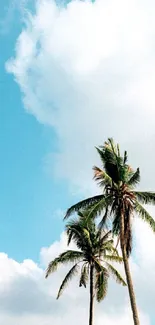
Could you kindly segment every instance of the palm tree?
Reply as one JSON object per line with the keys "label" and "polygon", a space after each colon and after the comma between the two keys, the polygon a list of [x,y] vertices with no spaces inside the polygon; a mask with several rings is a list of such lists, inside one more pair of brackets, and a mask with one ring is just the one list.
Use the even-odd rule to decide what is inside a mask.
{"label": "palm tree", "polygon": [[73,213],[83,208],[90,208],[89,218],[93,218],[102,214],[101,226],[104,226],[108,220],[112,221],[112,228],[113,234],[117,235],[121,247],[129,294],[134,323],[136,325],[140,324],[139,319],[133,285],[129,265],[128,259],[131,253],[132,247],[132,220],[135,215],[140,217],[149,224],[151,228],[155,231],[155,221],[147,211],[143,205],[150,204],[155,204],[155,192],[138,191],[134,188],[140,183],[140,171],[138,167],[135,172],[127,163],[127,152],[125,151],[123,156],[121,156],[119,146],[114,144],[113,139],[109,139],[102,147],[96,148],[100,156],[103,167],[103,169],[94,166],[94,177],[101,187],[103,192],[99,195],[86,199],[74,205],[68,209],[65,218],[67,218]]}
{"label": "palm tree", "polygon": [[77,219],[71,220],[66,227],[68,238],[68,245],[72,240],[76,245],[78,250],[68,250],[60,254],[59,256],[49,263],[46,273],[46,278],[52,273],[56,271],[59,265],[64,265],[70,262],[74,264],[65,277],[60,287],[58,292],[57,299],[59,298],[67,284],[80,269],[80,274],[79,287],[83,286],[86,287],[89,278],[90,288],[90,298],[89,321],[89,325],[93,325],[94,296],[96,295],[96,299],[99,303],[106,296],[108,284],[108,279],[110,275],[113,275],[117,282],[124,286],[127,285],[119,273],[110,262],[121,262],[122,258],[118,254],[116,250],[113,245],[113,241],[110,237],[111,232],[110,231],[106,233],[102,230],[97,228],[93,219],[87,219],[88,215],[88,211],[86,212],[78,212],[79,218]]}

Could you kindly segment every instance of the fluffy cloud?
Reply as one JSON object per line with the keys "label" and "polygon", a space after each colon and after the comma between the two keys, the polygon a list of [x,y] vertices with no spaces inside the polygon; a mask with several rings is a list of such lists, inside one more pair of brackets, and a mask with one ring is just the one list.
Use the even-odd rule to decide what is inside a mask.
{"label": "fluffy cloud", "polygon": [[155,179],[153,175],[154,159],[153,149],[155,137],[154,133],[155,101],[154,87],[155,83],[155,68],[154,47],[155,25],[154,19],[155,5],[151,0],[125,0],[111,1],[96,0],[93,4],[89,1],[72,1],[65,8],[61,5],[57,6],[52,0],[37,0],[36,5],[36,10],[34,14],[27,11],[27,15],[24,19],[24,27],[17,41],[15,55],[6,65],[7,71],[13,74],[22,91],[25,109],[36,117],[41,123],[48,124],[55,128],[58,139],[59,154],[55,155],[49,155],[48,160],[55,161],[54,174],[58,177],[63,177],[69,180],[69,184],[88,192],[92,192],[92,174],[91,167],[97,160],[95,153],[94,146],[102,143],[108,136],[112,136],[121,143],[122,147],[129,150],[131,161],[136,167],[140,165],[143,173],[143,185],[153,188]]}
{"label": "fluffy cloud", "polygon": [[[44,324],[47,325],[52,324],[61,325],[63,316],[63,324],[73,323],[76,325],[80,323],[87,323],[88,313],[88,298],[89,292],[83,288],[78,288],[78,278],[71,283],[58,302],[55,298],[58,288],[67,269],[62,267],[58,272],[54,274],[47,280],[44,279],[44,269],[49,261],[55,257],[67,247],[65,234],[63,233],[58,241],[53,243],[50,247],[42,248],[40,255],[40,266],[35,264],[32,260],[26,260],[21,263],[16,262],[3,253],[0,254],[0,324],[9,325],[13,323],[25,325],[28,324],[32,325],[36,324],[40,325]],[[138,220],[135,225],[135,237],[136,245],[135,260],[131,260],[131,265],[134,281],[136,284],[136,290],[139,308],[141,311],[141,325],[150,325],[149,315],[154,315],[154,298],[155,294],[154,265],[155,256],[153,247],[155,246],[155,238],[149,229]],[[96,305],[95,322],[98,325],[105,323],[108,325],[121,324],[131,325],[132,321],[131,312],[128,303],[128,298],[127,289],[120,286],[111,280],[109,284],[109,290],[106,299],[101,303]]]}

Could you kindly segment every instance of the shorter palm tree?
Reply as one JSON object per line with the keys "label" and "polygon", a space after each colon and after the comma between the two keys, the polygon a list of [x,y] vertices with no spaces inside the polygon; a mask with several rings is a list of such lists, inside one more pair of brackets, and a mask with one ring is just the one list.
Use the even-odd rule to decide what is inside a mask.
{"label": "shorter palm tree", "polygon": [[97,227],[93,219],[87,218],[89,211],[84,211],[78,213],[79,218],[72,220],[67,224],[66,229],[68,237],[68,246],[72,240],[76,245],[78,250],[68,250],[60,254],[59,256],[49,263],[46,273],[46,278],[52,273],[56,271],[59,265],[64,265],[70,262],[74,264],[65,277],[58,291],[57,300],[70,280],[77,274],[80,268],[80,274],[79,287],[84,286],[85,288],[89,279],[90,286],[90,297],[89,320],[89,325],[93,325],[94,298],[96,294],[96,300],[99,302],[104,299],[107,293],[108,283],[108,279],[110,275],[114,276],[117,282],[124,286],[127,285],[119,273],[110,262],[122,262],[122,258],[118,254],[117,250],[113,247],[113,241],[110,236],[111,232],[106,233],[102,230]]}

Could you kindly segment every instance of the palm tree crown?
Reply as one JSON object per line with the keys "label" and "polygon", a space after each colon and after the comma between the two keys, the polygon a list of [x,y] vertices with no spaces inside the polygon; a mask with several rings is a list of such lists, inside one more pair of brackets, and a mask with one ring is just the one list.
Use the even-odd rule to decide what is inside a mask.
{"label": "palm tree crown", "polygon": [[86,287],[89,278],[91,265],[95,266],[94,267],[95,282],[94,287],[97,301],[100,302],[105,296],[107,292],[108,280],[110,273],[117,281],[123,285],[127,285],[119,273],[110,262],[121,262],[122,258],[118,254],[116,250],[113,245],[113,241],[110,237],[110,231],[106,233],[102,230],[98,229],[93,219],[87,219],[89,212],[83,212],[78,213],[79,218],[72,220],[67,224],[66,228],[68,239],[68,245],[72,240],[76,245],[79,250],[68,250],[60,254],[59,256],[49,263],[46,273],[46,278],[52,273],[57,270],[58,266],[67,264],[69,262],[73,263],[73,266],[67,274],[64,279],[62,283],[58,292],[57,298],[59,298],[62,293],[64,289],[72,278],[80,269],[80,274],[79,287],[83,286]]}
{"label": "palm tree crown", "polygon": [[125,151],[122,157],[120,153],[119,146],[114,144],[113,140],[109,139],[104,145],[99,148],[96,148],[100,156],[103,167],[103,170],[95,166],[93,167],[94,173],[94,178],[99,184],[104,193],[84,200],[74,205],[68,209],[65,218],[67,218],[73,213],[80,210],[82,208],[89,208],[90,212],[89,217],[93,218],[104,212],[101,223],[103,226],[109,218],[113,221],[113,225],[112,229],[114,234],[120,236],[121,215],[123,214],[124,218],[124,244],[126,248],[127,255],[130,256],[132,245],[132,218],[135,214],[139,216],[150,225],[154,232],[155,230],[155,222],[154,220],[144,207],[143,204],[155,204],[155,192],[145,192],[136,191],[135,188],[140,182],[140,171],[138,167],[135,172],[127,163],[127,152]]}

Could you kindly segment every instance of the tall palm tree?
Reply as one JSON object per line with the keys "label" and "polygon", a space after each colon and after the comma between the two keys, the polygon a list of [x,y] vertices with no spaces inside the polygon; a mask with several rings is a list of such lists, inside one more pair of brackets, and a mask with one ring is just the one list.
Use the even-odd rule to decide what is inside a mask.
{"label": "tall palm tree", "polygon": [[106,296],[108,284],[108,279],[110,275],[113,275],[117,282],[123,285],[127,285],[119,273],[110,262],[121,262],[122,258],[118,254],[116,250],[113,245],[113,241],[110,237],[111,232],[110,231],[106,233],[102,230],[97,228],[93,219],[87,219],[88,215],[88,211],[86,212],[78,212],[79,218],[72,220],[68,223],[66,227],[68,238],[68,245],[72,240],[76,245],[78,250],[68,250],[60,254],[59,256],[49,263],[46,273],[46,278],[57,269],[60,264],[64,265],[70,262],[74,264],[65,277],[62,283],[58,292],[57,299],[59,298],[63,290],[67,285],[74,275],[76,275],[80,268],[80,274],[79,287],[83,286],[86,287],[89,278],[90,288],[90,297],[89,320],[89,325],[93,325],[94,296],[96,295],[96,299],[99,303]]}
{"label": "tall palm tree", "polygon": [[143,205],[150,204],[155,204],[155,192],[138,191],[134,188],[140,183],[140,171],[138,167],[135,172],[127,163],[127,152],[125,151],[123,156],[121,156],[119,146],[114,144],[113,139],[109,139],[102,147],[96,148],[100,156],[103,167],[103,169],[94,166],[94,177],[101,187],[103,192],[99,195],[86,199],[74,205],[68,209],[65,218],[67,218],[73,213],[83,208],[90,208],[89,218],[93,218],[102,214],[101,226],[105,225],[109,219],[112,220],[112,230],[115,235],[117,235],[121,247],[129,294],[134,323],[136,325],[140,324],[139,319],[133,285],[130,271],[128,258],[129,258],[132,248],[132,220],[135,215],[140,217],[149,224],[151,228],[155,231],[155,221],[147,211]]}

